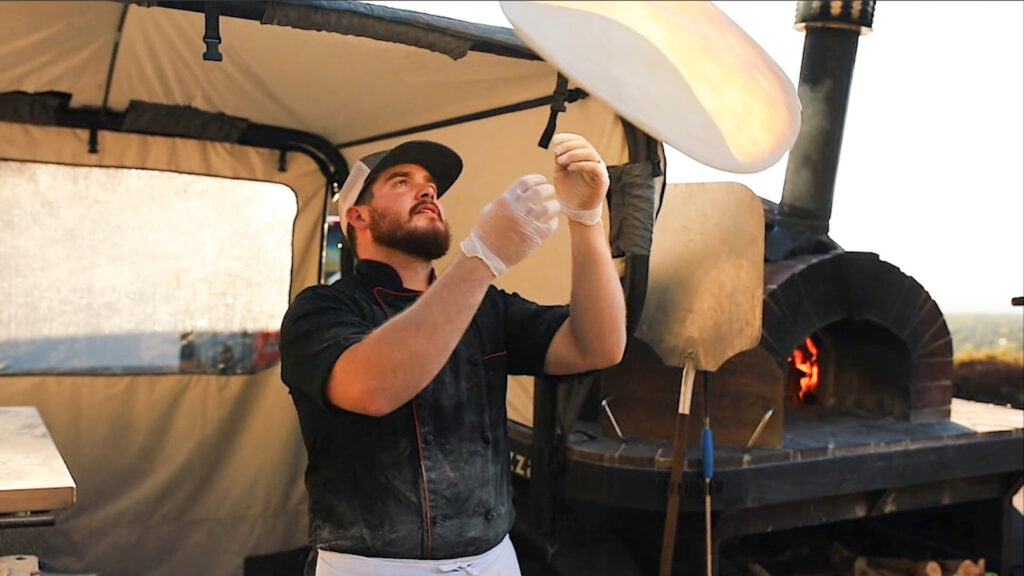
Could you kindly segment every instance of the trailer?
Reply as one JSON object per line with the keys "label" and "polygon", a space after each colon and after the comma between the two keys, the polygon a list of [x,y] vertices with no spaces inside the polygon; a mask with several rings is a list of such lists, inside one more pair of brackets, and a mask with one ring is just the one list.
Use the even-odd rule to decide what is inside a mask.
{"label": "trailer", "polygon": [[[6,233],[0,278],[0,406],[34,409],[73,480],[53,499],[26,503],[0,497],[0,554],[36,555],[45,572],[114,574],[301,574],[307,552],[306,458],[293,405],[281,380],[277,349],[281,316],[301,289],[352,272],[352,254],[338,245],[338,216],[332,199],[356,159],[411,138],[435,139],[459,151],[467,169],[444,199],[453,231],[468,231],[482,207],[521,174],[552,171],[544,140],[555,129],[584,134],[610,166],[607,235],[622,278],[631,332],[640,322],[649,283],[672,271],[651,268],[651,241],[666,193],[664,144],[541,57],[511,30],[356,2],[305,0],[195,2],[0,2],[0,220]],[[716,558],[733,559],[754,534],[925,510],[940,515],[976,503],[999,534],[963,545],[1010,573],[1010,497],[1022,484],[1024,429],[977,432],[950,420],[952,352],[942,313],[918,283],[875,255],[843,251],[826,233],[841,130],[801,144],[827,150],[825,163],[789,167],[816,175],[808,188],[787,190],[780,205],[763,200],[765,230],[763,336],[757,347],[730,360],[716,376],[712,406],[734,403],[743,408],[717,417],[720,457],[715,489]],[[517,524],[512,534],[527,574],[654,573],[661,550],[674,412],[680,372],[659,362],[645,341],[631,336],[627,358],[614,369],[558,381],[511,377],[507,401]],[[541,304],[569,302],[568,233],[563,227],[537,253],[497,282]],[[688,573],[703,562],[697,451],[688,450],[674,574]],[[807,11],[806,21],[843,23],[808,28],[808,52],[816,41],[849,59],[845,70],[805,60],[806,80],[824,72],[849,85],[859,21],[847,1],[838,21]],[[821,349],[824,383],[815,406],[793,399],[800,374],[789,360],[809,340]],[[775,410],[750,450],[745,446],[768,408]],[[840,89],[836,117],[841,127],[847,94]],[[957,466],[965,457],[979,460],[969,471]]]}

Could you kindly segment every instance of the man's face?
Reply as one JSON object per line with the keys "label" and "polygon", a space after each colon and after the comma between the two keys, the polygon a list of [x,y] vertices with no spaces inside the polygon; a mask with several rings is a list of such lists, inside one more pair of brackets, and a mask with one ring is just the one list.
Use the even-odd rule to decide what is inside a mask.
{"label": "man's face", "polygon": [[437,201],[437,188],[433,178],[424,168],[414,164],[402,164],[387,169],[380,174],[373,185],[373,198],[369,205],[369,231],[373,241],[380,245],[395,249],[426,260],[435,260],[445,255],[450,247],[450,231],[443,208]]}

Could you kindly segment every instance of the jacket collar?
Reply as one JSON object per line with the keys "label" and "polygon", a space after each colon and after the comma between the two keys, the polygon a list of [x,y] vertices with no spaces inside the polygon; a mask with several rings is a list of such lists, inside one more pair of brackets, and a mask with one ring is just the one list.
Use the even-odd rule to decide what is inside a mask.
{"label": "jacket collar", "polygon": [[[382,288],[392,293],[401,292],[411,295],[423,293],[404,287],[400,276],[394,268],[385,263],[372,260],[357,260],[354,271],[356,277],[371,289]],[[430,279],[431,285],[436,278],[436,273],[432,268]]]}

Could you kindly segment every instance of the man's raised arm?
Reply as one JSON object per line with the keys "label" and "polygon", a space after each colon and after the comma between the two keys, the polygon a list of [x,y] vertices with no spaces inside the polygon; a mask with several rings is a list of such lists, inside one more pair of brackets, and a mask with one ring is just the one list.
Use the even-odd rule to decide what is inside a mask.
{"label": "man's raised arm", "polygon": [[591,144],[579,135],[563,133],[554,135],[550,146],[555,156],[554,184],[564,213],[570,220],[572,279],[570,317],[557,332],[549,348],[545,363],[545,371],[550,374],[570,374],[603,368],[616,364],[621,360],[626,341],[626,318],[623,292],[600,221],[603,202],[609,183],[607,167]]}

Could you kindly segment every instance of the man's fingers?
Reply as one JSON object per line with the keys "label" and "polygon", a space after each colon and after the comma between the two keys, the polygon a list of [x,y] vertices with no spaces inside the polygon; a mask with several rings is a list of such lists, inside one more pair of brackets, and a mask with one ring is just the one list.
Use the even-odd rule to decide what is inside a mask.
{"label": "man's fingers", "polygon": [[582,162],[575,162],[567,166],[566,170],[570,172],[576,172],[600,174],[606,171],[606,169],[603,162],[584,161]]}
{"label": "man's fingers", "polygon": [[546,233],[546,237],[551,236],[557,229],[560,221],[556,218],[552,218],[545,223]]}
{"label": "man's fingers", "polygon": [[568,152],[576,150],[589,150],[595,158],[599,158],[597,151],[590,142],[580,136],[570,134],[565,138],[561,140],[556,144],[554,144],[549,148],[555,155],[556,159]]}
{"label": "man's fingers", "polygon": [[601,158],[594,149],[588,146],[579,148],[570,149],[556,156],[556,163],[561,166],[565,167],[577,162],[582,162],[586,161],[599,162]]}
{"label": "man's fingers", "polygon": [[513,188],[520,193],[525,193],[531,189],[539,185],[545,184],[548,182],[545,176],[538,174],[530,174],[521,177],[514,183]]}
{"label": "man's fingers", "polygon": [[595,148],[586,140],[580,137],[565,140],[557,145],[552,146],[550,150],[557,156],[569,151],[579,149],[586,149],[593,150],[595,155],[597,153]]}
{"label": "man's fingers", "polygon": [[580,141],[587,142],[582,136],[572,133],[564,132],[562,133],[558,133],[553,136],[550,142],[549,149],[556,151],[564,143],[570,141]]}
{"label": "man's fingers", "polygon": [[522,193],[524,203],[539,205],[550,199],[555,197],[556,191],[553,185],[545,181],[531,187]]}
{"label": "man's fingers", "polygon": [[558,201],[551,199],[538,204],[531,205],[531,216],[539,222],[545,222],[550,219],[557,217],[560,212],[561,205]]}

